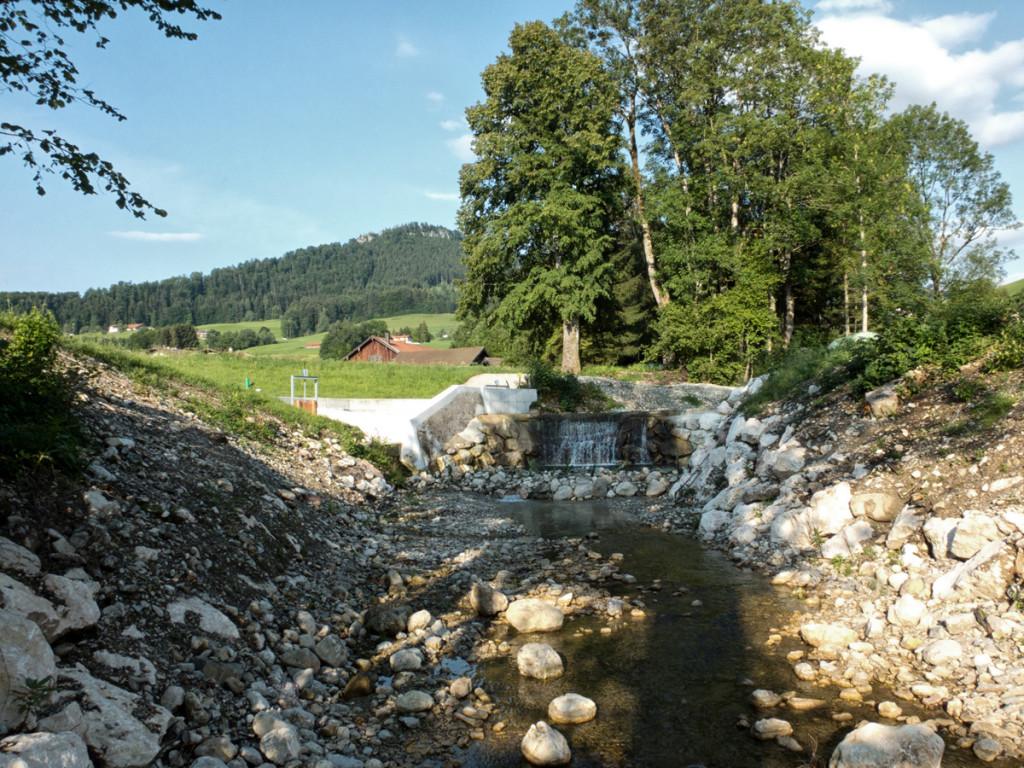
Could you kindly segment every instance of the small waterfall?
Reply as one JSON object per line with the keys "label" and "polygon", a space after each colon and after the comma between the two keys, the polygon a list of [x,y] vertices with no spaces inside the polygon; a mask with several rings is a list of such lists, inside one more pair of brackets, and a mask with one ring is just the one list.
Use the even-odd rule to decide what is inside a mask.
{"label": "small waterfall", "polygon": [[615,413],[611,414],[574,414],[541,416],[538,420],[540,444],[540,462],[542,466],[555,467],[574,466],[578,467],[599,466],[614,466],[620,464],[649,464],[651,460],[647,448],[646,415],[634,413]]}

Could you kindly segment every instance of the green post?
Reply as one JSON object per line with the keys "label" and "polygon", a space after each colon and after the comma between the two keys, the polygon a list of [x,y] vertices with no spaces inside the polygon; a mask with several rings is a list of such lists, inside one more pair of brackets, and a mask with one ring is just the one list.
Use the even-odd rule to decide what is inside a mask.
{"label": "green post", "polygon": [[245,382],[245,388],[248,389],[250,388],[250,381],[249,377],[246,377]]}

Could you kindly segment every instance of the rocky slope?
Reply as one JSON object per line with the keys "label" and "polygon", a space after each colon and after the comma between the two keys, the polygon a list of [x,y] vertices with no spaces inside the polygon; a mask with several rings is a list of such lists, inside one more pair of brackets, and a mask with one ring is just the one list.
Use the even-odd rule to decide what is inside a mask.
{"label": "rocky slope", "polygon": [[[510,595],[547,594],[558,579],[571,583],[585,569],[599,579],[615,572],[615,564],[597,562],[579,542],[555,544],[566,550],[555,569],[509,521],[479,514],[473,505],[423,495],[398,505],[395,492],[374,467],[345,454],[334,440],[310,437],[253,414],[248,420],[262,439],[248,440],[208,425],[194,414],[211,395],[187,388],[157,393],[89,360],[77,362],[82,412],[97,451],[83,480],[33,478],[0,487],[0,736],[0,766],[41,764],[127,766],[299,765],[320,768],[419,764],[430,756],[439,765],[458,764],[461,745],[503,727],[494,705],[473,682],[452,671],[467,665],[450,661],[476,652],[486,627],[468,597],[475,583],[491,581]],[[601,611],[601,591],[582,584],[562,607],[566,613]]]}

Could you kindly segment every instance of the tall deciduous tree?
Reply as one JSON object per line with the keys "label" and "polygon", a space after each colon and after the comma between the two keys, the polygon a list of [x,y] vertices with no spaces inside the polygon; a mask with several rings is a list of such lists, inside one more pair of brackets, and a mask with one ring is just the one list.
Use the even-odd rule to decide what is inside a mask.
{"label": "tall deciduous tree", "polygon": [[981,152],[965,123],[939,112],[934,103],[928,106],[913,105],[890,119],[893,140],[904,154],[910,178],[927,215],[923,220],[926,224],[930,250],[927,268],[932,293],[938,298],[952,281],[998,277],[1002,266],[1014,254],[998,249],[995,233],[1021,226],[1012,212],[1012,198],[1008,185],[995,169],[993,155]]}
{"label": "tall deciduous tree", "polygon": [[[23,92],[34,98],[37,105],[59,110],[77,102],[97,109],[118,120],[125,120],[124,115],[92,90],[78,84],[79,72],[69,56],[64,36],[72,32],[96,34],[96,46],[102,48],[110,41],[100,33],[99,27],[105,20],[115,18],[118,11],[133,8],[143,12],[169,38],[193,40],[197,34],[182,29],[174,20],[174,14],[193,16],[198,20],[219,19],[219,13],[200,6],[195,0],[3,0],[0,4],[0,93]],[[113,194],[117,205],[142,219],[148,210],[163,217],[166,213],[129,188],[129,181],[107,161],[73,143],[53,130],[31,128],[2,121],[0,125],[0,155],[18,155],[33,173],[37,194],[44,195],[43,174],[55,174],[68,181],[76,191],[91,195],[100,187]]]}
{"label": "tall deciduous tree", "polygon": [[466,110],[478,161],[463,166],[460,176],[462,203],[459,214],[468,277],[460,286],[459,315],[464,319],[490,313],[541,340],[561,325],[563,371],[580,371],[580,335],[585,324],[595,319],[598,300],[609,295],[611,277],[608,256],[614,244],[614,224],[622,204],[623,179],[619,139],[614,129],[613,114],[618,99],[613,83],[595,55],[566,44],[555,31],[538,21],[514,28],[509,43],[511,53],[501,55],[482,75],[486,100]]}

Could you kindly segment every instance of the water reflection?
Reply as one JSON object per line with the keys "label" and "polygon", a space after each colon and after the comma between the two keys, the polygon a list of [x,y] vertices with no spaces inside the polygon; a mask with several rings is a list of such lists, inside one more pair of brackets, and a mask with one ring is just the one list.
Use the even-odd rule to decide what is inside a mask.
{"label": "water reflection", "polygon": [[[604,555],[623,553],[621,572],[636,576],[636,585],[613,584],[613,592],[643,606],[644,616],[626,616],[612,624],[587,616],[567,623],[560,633],[520,635],[504,626],[496,629],[495,641],[506,640],[513,648],[508,657],[478,667],[485,688],[494,694],[512,721],[503,738],[475,745],[468,755],[470,766],[523,765],[518,741],[532,722],[546,718],[550,700],[567,692],[579,693],[597,702],[598,719],[581,725],[558,725],[573,747],[573,766],[707,766],[711,768],[790,768],[809,764],[813,749],[826,760],[848,729],[861,719],[878,719],[868,706],[833,699],[824,708],[801,713],[787,709],[757,713],[748,702],[752,689],[796,690],[800,696],[832,699],[833,692],[796,680],[785,654],[804,647],[796,640],[765,648],[770,628],[780,626],[790,612],[804,606],[752,574],[736,569],[721,553],[704,550],[693,540],[635,526],[608,503],[526,502],[508,505],[507,512],[533,536],[553,538],[599,532],[600,539],[587,545]],[[520,677],[516,667],[516,651],[527,642],[546,642],[563,655],[565,676],[544,682]],[[736,724],[741,717],[776,716],[790,721],[805,752],[796,754],[772,742],[758,742]],[[945,766],[978,766],[972,755],[955,748],[946,752]],[[838,711],[850,712],[854,717],[845,727],[831,718]]]}

